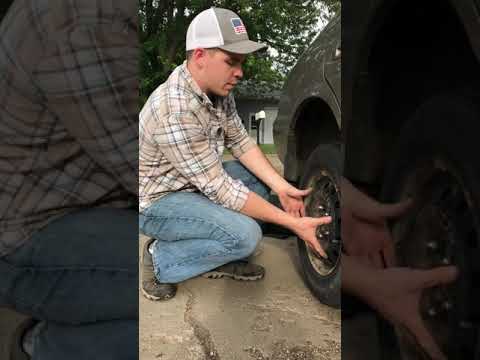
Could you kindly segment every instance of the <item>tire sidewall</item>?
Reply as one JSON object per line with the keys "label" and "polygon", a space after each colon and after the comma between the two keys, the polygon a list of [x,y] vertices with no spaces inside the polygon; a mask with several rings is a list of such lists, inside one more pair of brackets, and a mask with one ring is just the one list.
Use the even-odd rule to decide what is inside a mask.
{"label": "tire sidewall", "polygon": [[[332,272],[325,276],[318,274],[311,264],[307,251],[307,247],[303,240],[298,239],[298,245],[300,261],[304,278],[308,286],[314,295],[323,303],[336,308],[339,308],[341,304],[340,296],[341,286],[341,268],[339,262]],[[305,166],[305,170],[300,181],[300,188],[304,189],[313,177],[318,175],[322,169],[327,170],[333,177],[335,182],[339,187],[341,174],[343,168],[341,152],[339,144],[323,144],[318,146],[310,156]]]}
{"label": "tire sidewall", "polygon": [[[480,131],[480,109],[478,96],[458,93],[436,96],[423,103],[403,126],[385,171],[381,194],[382,201],[387,202],[399,201],[405,185],[408,179],[419,167],[435,158],[445,161],[451,166],[458,177],[462,185],[470,195],[474,221],[478,234],[479,226],[480,193],[478,184],[480,183],[480,163],[478,159],[480,145],[478,138]],[[390,343],[391,349],[382,348],[384,359],[400,358],[398,344],[394,339],[394,330],[390,325],[388,330],[382,320],[384,331],[381,332],[381,343]],[[397,349],[392,346],[393,339]]]}

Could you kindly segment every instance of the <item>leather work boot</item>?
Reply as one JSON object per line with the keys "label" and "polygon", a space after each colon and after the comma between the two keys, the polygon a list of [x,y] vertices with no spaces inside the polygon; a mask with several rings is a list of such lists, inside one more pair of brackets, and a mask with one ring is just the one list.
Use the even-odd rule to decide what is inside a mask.
{"label": "leather work boot", "polygon": [[227,277],[231,278],[235,280],[239,280],[250,281],[259,280],[263,278],[265,274],[265,270],[262,266],[255,264],[249,262],[244,260],[240,260],[238,261],[231,262],[203,274],[202,276],[207,278],[216,279]]}
{"label": "leather work boot", "polygon": [[175,296],[177,288],[177,284],[163,283],[159,283],[155,275],[153,263],[152,256],[149,250],[150,245],[156,240],[154,239],[148,239],[144,244],[142,254],[142,265],[141,269],[142,275],[142,286],[141,290],[143,295],[148,299],[153,301],[166,300],[173,298]]}

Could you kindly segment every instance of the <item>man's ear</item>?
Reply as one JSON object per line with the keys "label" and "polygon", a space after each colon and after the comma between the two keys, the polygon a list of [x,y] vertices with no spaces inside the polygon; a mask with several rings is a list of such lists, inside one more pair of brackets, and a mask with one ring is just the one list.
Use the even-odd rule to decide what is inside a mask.
{"label": "man's ear", "polygon": [[193,51],[192,58],[197,65],[202,68],[204,67],[205,63],[205,59],[207,55],[207,50],[202,48],[198,48]]}

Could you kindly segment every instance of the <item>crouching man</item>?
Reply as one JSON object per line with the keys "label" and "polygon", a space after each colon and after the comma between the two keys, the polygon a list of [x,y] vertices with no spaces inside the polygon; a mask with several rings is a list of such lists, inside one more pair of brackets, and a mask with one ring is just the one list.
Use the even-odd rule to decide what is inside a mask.
{"label": "crouching man", "polygon": [[[261,223],[275,223],[291,230],[320,253],[324,254],[315,236],[316,226],[330,222],[330,217],[314,218],[304,217],[303,197],[308,194],[308,190],[299,190],[288,183],[278,174],[246,131],[238,115],[231,91],[243,76],[242,65],[247,55],[256,52],[266,46],[249,40],[246,29],[241,19],[231,11],[219,8],[210,8],[197,15],[189,26],[186,40],[187,60],[175,69],[168,79],[151,94],[140,114],[139,161],[140,231],[152,238],[143,248],[142,293],[151,300],[162,300],[174,297],[177,283],[201,274],[211,278],[228,277],[238,280],[255,280],[263,278],[265,271],[260,265],[250,263],[245,259],[253,253],[262,236]],[[267,202],[271,189],[277,193],[284,211]],[[223,163],[222,158],[224,147],[228,148],[237,160]]]}

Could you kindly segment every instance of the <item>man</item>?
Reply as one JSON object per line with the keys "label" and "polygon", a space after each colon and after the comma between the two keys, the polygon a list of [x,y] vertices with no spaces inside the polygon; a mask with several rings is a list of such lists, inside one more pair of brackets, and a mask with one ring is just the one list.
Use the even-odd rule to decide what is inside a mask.
{"label": "man", "polygon": [[138,214],[137,210],[138,174],[137,70],[138,48],[135,2],[40,0],[14,0],[0,27],[0,149],[0,170],[2,185],[0,189],[0,312],[0,328],[7,329],[13,325],[5,322],[5,307],[28,316],[29,320],[9,337],[9,344],[0,346],[0,358],[11,360],[26,359],[27,355],[39,360],[74,359],[134,359],[138,357],[138,265],[136,253],[138,245]]}
{"label": "man", "polygon": [[[168,79],[151,94],[140,114],[140,166],[139,170],[140,204],[140,230],[155,240],[147,243],[144,248],[142,290],[145,296],[155,301],[174,297],[177,283],[201,274],[213,278],[226,276],[238,280],[258,280],[264,276],[264,269],[245,260],[255,249],[262,236],[259,224],[252,219],[281,225],[291,230],[324,256],[315,235],[316,226],[330,222],[329,217],[315,219],[304,216],[303,198],[309,191],[296,189],[279,175],[247,133],[237,113],[231,91],[243,76],[242,65],[247,55],[262,49],[264,45],[250,41],[244,23],[233,11],[211,7],[197,15],[189,26],[186,43],[187,61],[175,69]],[[279,209],[268,202],[269,188],[276,192],[285,211]],[[221,163],[225,145],[239,161]]]}

